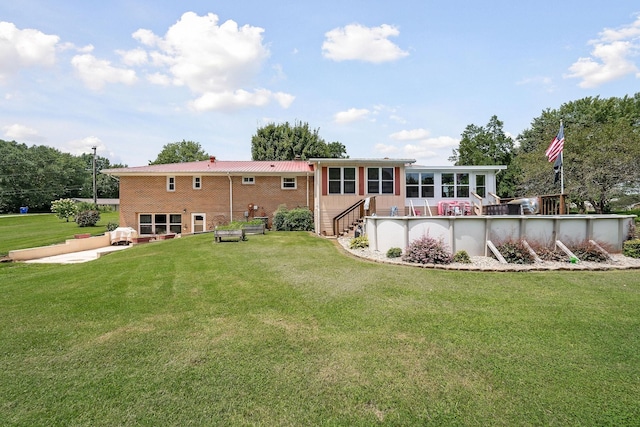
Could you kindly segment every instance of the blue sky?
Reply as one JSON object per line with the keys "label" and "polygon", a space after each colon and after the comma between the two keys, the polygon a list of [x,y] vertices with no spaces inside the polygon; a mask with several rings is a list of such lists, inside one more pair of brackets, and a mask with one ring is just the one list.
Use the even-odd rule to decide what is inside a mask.
{"label": "blue sky", "polygon": [[149,0],[73,1],[25,0],[0,3],[0,139],[53,147],[78,155],[96,146],[99,155],[130,166],[147,165],[167,143],[185,140],[200,142],[205,151],[223,160],[251,160],[251,135],[269,122],[308,122],[327,142],[341,141],[352,158],[411,158],[423,165],[446,165],[467,124],[485,125],[494,114],[504,122],[504,131],[515,137],[547,108],[555,109],[566,102],[589,96],[620,97],[640,92],[640,5],[626,0],[565,0],[521,2],[511,0],[319,1],[171,1]]}

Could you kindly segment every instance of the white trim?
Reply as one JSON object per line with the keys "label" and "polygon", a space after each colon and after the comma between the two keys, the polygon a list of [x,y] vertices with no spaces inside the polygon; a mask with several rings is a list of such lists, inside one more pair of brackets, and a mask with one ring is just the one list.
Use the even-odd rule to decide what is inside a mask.
{"label": "white trim", "polygon": [[254,185],[255,183],[255,177],[253,176],[242,176],[242,184],[245,185]]}
{"label": "white trim", "polygon": [[[297,188],[297,177],[288,177],[282,176],[281,179],[281,189],[284,190],[296,190]],[[285,186],[285,179],[293,179],[293,187],[287,186]]]}
{"label": "white trim", "polygon": [[166,179],[166,191],[171,192],[175,192],[176,190],[176,180],[175,176],[167,176]]}
{"label": "white trim", "polygon": [[192,233],[196,233],[195,228],[195,221],[196,223],[195,217],[198,216],[202,216],[203,218],[203,230],[200,232],[205,232],[207,231],[206,226],[206,213],[192,213],[191,216],[191,231]]}
{"label": "white trim", "polygon": [[[192,186],[194,190],[201,190],[202,188],[202,177],[200,176],[193,176],[192,181]],[[198,185],[195,184],[197,183]]]}

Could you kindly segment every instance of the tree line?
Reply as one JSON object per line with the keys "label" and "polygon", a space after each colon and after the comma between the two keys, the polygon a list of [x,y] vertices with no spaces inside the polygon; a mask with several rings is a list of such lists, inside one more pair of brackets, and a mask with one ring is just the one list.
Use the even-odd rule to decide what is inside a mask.
{"label": "tree line", "polygon": [[[62,198],[93,198],[93,154],[85,154],[76,156],[45,146],[31,146],[13,141],[0,140],[0,213],[16,213],[22,207],[28,207],[30,211],[49,212],[52,201]],[[113,167],[124,167],[120,165],[112,165],[107,158],[96,156],[96,187],[99,198],[118,198],[118,183],[115,179],[99,173],[100,170]]]}

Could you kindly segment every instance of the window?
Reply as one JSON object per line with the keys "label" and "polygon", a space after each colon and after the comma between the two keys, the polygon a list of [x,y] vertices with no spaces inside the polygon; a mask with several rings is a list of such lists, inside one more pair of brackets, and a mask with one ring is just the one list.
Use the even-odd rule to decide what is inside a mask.
{"label": "window", "polygon": [[420,197],[425,198],[433,198],[435,186],[434,183],[434,173],[428,173],[408,172],[406,175],[406,197],[411,198],[416,198]]}
{"label": "window", "polygon": [[426,198],[433,198],[435,195],[435,186],[434,173],[421,173],[421,197]]}
{"label": "window", "polygon": [[483,198],[486,197],[486,176],[484,175],[477,175],[475,176],[476,188],[476,194]]}
{"label": "window", "polygon": [[157,213],[155,214],[139,214],[139,234],[143,235],[146,234],[156,234],[179,233],[181,232],[182,224],[182,214],[173,214]]}
{"label": "window", "polygon": [[367,192],[370,194],[394,194],[394,168],[386,168],[367,168]]}
{"label": "window", "polygon": [[282,177],[281,188],[284,189],[296,189],[296,178],[294,177]]}
{"label": "window", "polygon": [[194,176],[193,179],[193,189],[201,189],[202,187],[202,181],[200,176]]}
{"label": "window", "polygon": [[418,198],[420,193],[419,190],[420,174],[411,172],[412,173],[406,173],[406,198]]}
{"label": "window", "polygon": [[458,197],[460,198],[469,197],[469,173],[442,173],[442,198],[453,198]]}
{"label": "window", "polygon": [[255,184],[255,178],[252,176],[243,176],[242,179],[242,184],[248,185],[252,185]]}
{"label": "window", "polygon": [[175,177],[171,176],[168,176],[167,179],[167,191],[173,192],[174,190],[175,192],[175,186],[176,182],[175,181]]}
{"label": "window", "polygon": [[328,181],[329,186],[328,190],[329,194],[356,194],[356,168],[352,167],[347,167],[343,168],[337,167],[330,167],[328,170]]}

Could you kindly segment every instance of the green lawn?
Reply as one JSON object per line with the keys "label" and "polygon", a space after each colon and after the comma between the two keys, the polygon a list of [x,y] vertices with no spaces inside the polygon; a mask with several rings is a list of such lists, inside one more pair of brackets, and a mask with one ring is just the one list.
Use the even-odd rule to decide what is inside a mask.
{"label": "green lawn", "polygon": [[72,239],[75,234],[89,233],[98,235],[104,233],[108,222],[119,223],[119,212],[101,213],[101,218],[95,227],[79,227],[77,223],[71,221],[67,222],[59,219],[53,214],[0,215],[0,257],[8,254],[10,250],[23,249],[59,243],[63,243],[67,239]]}
{"label": "green lawn", "polygon": [[263,236],[249,236],[246,242],[213,243],[212,233],[137,246],[84,264],[66,265],[2,263],[0,271],[0,426],[224,425],[439,425],[506,426],[639,425],[640,413],[640,279],[637,271],[500,273],[444,271],[370,263],[345,255],[333,242],[304,233],[271,232]]}

